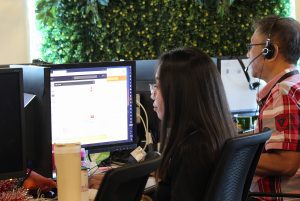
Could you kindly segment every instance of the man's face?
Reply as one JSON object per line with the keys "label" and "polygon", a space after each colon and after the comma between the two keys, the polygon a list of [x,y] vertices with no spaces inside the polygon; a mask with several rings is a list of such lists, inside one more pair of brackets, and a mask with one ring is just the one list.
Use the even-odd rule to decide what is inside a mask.
{"label": "man's face", "polygon": [[248,51],[247,55],[252,63],[251,68],[252,66],[252,76],[256,78],[262,78],[262,69],[264,65],[264,58],[262,54],[262,51],[265,46],[266,38],[263,34],[260,33],[256,30],[253,34],[251,38],[251,41],[250,48]]}

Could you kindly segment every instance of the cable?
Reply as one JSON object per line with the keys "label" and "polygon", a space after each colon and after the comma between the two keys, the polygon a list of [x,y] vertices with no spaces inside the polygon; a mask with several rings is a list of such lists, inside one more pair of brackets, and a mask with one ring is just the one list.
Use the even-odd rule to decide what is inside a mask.
{"label": "cable", "polygon": [[[89,176],[90,176],[94,175],[97,170],[99,167],[97,163],[96,164],[96,165],[90,168],[88,168],[88,172]],[[96,167],[96,170],[95,170],[91,173],[92,170],[95,169]]]}
{"label": "cable", "polygon": [[247,72],[251,64],[259,57],[263,54],[262,51],[261,53],[257,55],[257,56],[253,58],[247,66],[246,68],[245,66],[245,71]]}
{"label": "cable", "polygon": [[138,101],[137,100],[137,105],[141,107],[145,115],[146,121],[146,122],[147,128],[146,126],[148,132],[148,116],[146,111],[142,104]]}
{"label": "cable", "polygon": [[141,115],[138,115],[138,116],[141,120],[143,124],[145,131],[145,135],[146,141],[144,146],[143,149],[144,150],[146,149],[148,145],[153,143],[152,136],[148,129],[148,116],[146,111],[143,105],[138,101],[137,102],[136,101],[137,105],[141,107],[145,115],[146,120],[146,124],[145,122]]}
{"label": "cable", "polygon": [[[92,161],[89,153],[88,155],[88,159],[89,157],[90,162],[94,162],[96,164],[92,167],[88,168],[89,177],[90,176],[91,176],[95,174],[97,172],[98,168],[103,167],[107,167],[109,169],[113,168],[111,166],[112,161],[111,163],[111,159],[110,157],[105,159],[98,163],[96,162],[98,161]],[[95,170],[92,172],[90,171]],[[109,160],[109,162],[106,161]],[[100,171],[103,172],[105,171]]]}
{"label": "cable", "polygon": [[236,58],[238,61],[242,69],[242,71],[243,71],[247,81],[249,85],[249,89],[252,90],[254,90],[259,86],[260,82],[257,82],[251,83],[251,81],[248,71],[249,67],[252,63],[254,61],[260,56],[263,54],[261,54],[257,55],[254,59],[253,58],[247,66],[246,68],[242,60],[237,56]]}
{"label": "cable", "polygon": [[144,127],[145,133],[146,142],[143,148],[143,150],[145,150],[147,146],[148,142],[148,137],[147,132],[148,134],[147,126],[146,128],[145,122],[141,115],[138,115],[138,116],[141,120],[142,123]]}
{"label": "cable", "polygon": [[143,148],[140,147],[142,146],[139,146],[130,153],[132,159],[134,159],[132,162],[136,163],[137,162],[143,161],[147,154],[145,150],[148,147],[148,151],[151,150],[152,146],[148,146],[150,145],[153,143],[151,134],[152,133],[148,132],[148,116],[146,111],[142,104],[137,100],[136,102],[139,107],[141,107],[145,115],[146,120],[146,124],[143,118],[140,114],[137,114],[137,115],[141,120],[141,121],[143,124],[145,131],[145,144]]}

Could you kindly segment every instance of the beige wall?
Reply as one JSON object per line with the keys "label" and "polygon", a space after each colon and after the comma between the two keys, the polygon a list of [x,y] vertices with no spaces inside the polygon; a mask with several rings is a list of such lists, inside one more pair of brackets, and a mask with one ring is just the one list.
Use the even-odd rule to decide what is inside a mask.
{"label": "beige wall", "polygon": [[29,62],[29,38],[27,22],[26,5],[26,0],[0,0],[0,64],[25,63]]}
{"label": "beige wall", "polygon": [[296,18],[300,23],[300,0],[295,0],[296,14]]}

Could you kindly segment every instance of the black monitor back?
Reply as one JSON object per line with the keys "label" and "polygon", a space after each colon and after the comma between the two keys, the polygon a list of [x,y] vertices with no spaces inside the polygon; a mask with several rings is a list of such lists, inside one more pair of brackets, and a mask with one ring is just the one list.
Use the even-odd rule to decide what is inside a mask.
{"label": "black monitor back", "polygon": [[[136,60],[136,93],[139,94],[140,103],[143,105],[147,113],[149,122],[149,129],[152,135],[154,142],[158,142],[159,138],[159,121],[156,114],[153,109],[153,101],[150,97],[150,93],[149,84],[154,83],[155,83],[155,74],[158,63],[158,60]],[[139,141],[145,140],[145,133],[144,128],[142,124],[138,124],[137,126],[137,130]],[[145,120],[145,116],[141,109],[141,115]]]}
{"label": "black monitor back", "polygon": [[139,92],[149,92],[149,83],[155,83],[155,75],[156,69],[158,62],[158,60],[136,60],[136,91]]}
{"label": "black monitor back", "polygon": [[48,177],[52,177],[52,155],[51,132],[51,113],[50,90],[50,69],[46,67],[37,66],[31,65],[10,65],[11,68],[23,68],[23,74],[24,92],[26,93],[35,95],[35,99],[33,96],[31,102],[27,104],[25,108],[26,124],[27,126],[26,131],[26,137],[31,140],[27,143],[28,147],[27,154],[27,158],[29,166],[36,171],[44,176]]}

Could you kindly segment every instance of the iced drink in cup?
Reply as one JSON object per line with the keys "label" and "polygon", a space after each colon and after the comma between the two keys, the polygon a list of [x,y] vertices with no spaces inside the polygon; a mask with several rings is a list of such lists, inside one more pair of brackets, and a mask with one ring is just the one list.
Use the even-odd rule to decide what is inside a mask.
{"label": "iced drink in cup", "polygon": [[80,143],[58,143],[54,145],[54,157],[56,169],[57,179],[58,201],[81,201],[81,157],[80,153],[81,147]]}

